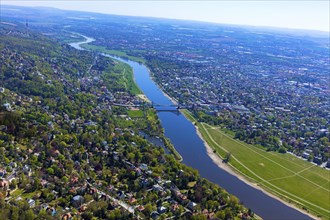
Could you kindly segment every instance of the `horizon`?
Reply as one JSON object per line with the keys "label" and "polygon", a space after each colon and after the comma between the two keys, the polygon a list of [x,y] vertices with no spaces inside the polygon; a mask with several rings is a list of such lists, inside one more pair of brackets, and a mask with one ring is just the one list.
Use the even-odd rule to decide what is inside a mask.
{"label": "horizon", "polygon": [[[145,1],[125,1],[121,2],[115,1],[80,1],[78,6],[76,1],[3,1],[2,5],[30,7],[45,7],[54,8],[62,10],[99,13],[103,14],[142,17],[170,19],[212,23],[225,25],[248,26],[259,28],[269,28],[308,31],[317,31],[330,33],[330,13],[328,9],[330,6],[330,1],[283,1],[235,1],[231,2],[225,1],[170,1],[166,2],[162,1],[155,2]],[[201,13],[198,17],[190,15],[201,11],[209,12],[208,15]],[[237,3],[245,3],[237,7]],[[162,9],[164,13],[157,13]],[[308,12],[312,16],[305,16]],[[93,8],[89,5],[93,2]],[[218,8],[223,5],[225,8]],[[184,8],[189,5],[189,9]],[[273,12],[272,16],[268,15]],[[133,12],[131,8],[135,8]],[[174,8],[170,7],[177,6]]]}

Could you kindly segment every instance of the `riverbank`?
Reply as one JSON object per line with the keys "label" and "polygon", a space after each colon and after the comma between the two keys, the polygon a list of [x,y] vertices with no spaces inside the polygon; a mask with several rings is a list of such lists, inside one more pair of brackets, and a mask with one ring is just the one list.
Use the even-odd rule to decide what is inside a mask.
{"label": "riverbank", "polygon": [[149,67],[145,64],[145,68],[146,67],[150,77],[150,79],[156,83],[156,85],[158,88],[166,98],[168,98],[173,104],[178,105],[178,101],[174,98],[170,96],[166,93],[164,88],[159,84],[156,81],[156,80]]}
{"label": "riverbank", "polygon": [[143,94],[137,94],[136,96],[138,97],[145,102],[150,103],[152,102]]}
{"label": "riverbank", "polygon": [[215,154],[213,150],[209,145],[203,138],[197,126],[195,126],[197,135],[203,140],[206,150],[208,155],[212,160],[218,167],[235,176],[239,179],[247,184],[252,187],[263,192],[264,193],[273,198],[292,208],[296,209],[296,210],[305,214],[312,218],[320,220],[322,219],[314,216],[310,213],[304,210],[300,209],[293,204],[286,201],[276,196],[269,192],[265,189],[261,187],[257,184],[250,181],[244,176],[235,171],[233,167],[228,164],[223,162],[223,158],[221,158],[216,152]]}
{"label": "riverbank", "polygon": [[[301,209],[301,207],[298,207],[297,204],[291,203],[289,202],[285,199],[275,195],[272,193],[267,189],[254,182],[252,181],[254,180],[249,179],[243,174],[234,167],[228,163],[224,163],[222,157],[216,151],[216,149],[212,148],[203,137],[202,133],[200,132],[199,128],[196,123],[198,122],[189,114],[191,113],[186,110],[181,111],[181,112],[187,119],[193,123],[196,130],[196,134],[203,140],[204,144],[207,154],[212,160],[219,168],[224,170],[244,182],[248,185],[258,190],[286,205],[314,219],[322,219],[320,218],[315,216],[305,210]],[[300,202],[294,201],[292,201],[298,203]]]}

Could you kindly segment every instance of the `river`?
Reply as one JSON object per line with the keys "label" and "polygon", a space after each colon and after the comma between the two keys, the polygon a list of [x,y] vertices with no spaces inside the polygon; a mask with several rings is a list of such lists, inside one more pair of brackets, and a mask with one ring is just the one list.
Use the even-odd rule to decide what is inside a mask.
{"label": "river", "polygon": [[[204,143],[197,134],[195,126],[180,113],[161,111],[157,113],[165,132],[165,136],[169,138],[177,151],[183,156],[183,163],[199,171],[201,176],[222,187],[232,194],[238,197],[242,201],[245,206],[250,208],[258,215],[265,219],[272,219],[276,220],[283,219],[293,220],[312,219],[310,217],[255,188],[217,166],[208,155]],[[130,65],[134,72],[134,77],[137,84],[150,101],[162,105],[171,105],[173,104],[169,98],[165,96],[158,86],[152,79],[148,70],[145,66],[136,62],[115,57],[104,53],[103,55],[113,58]],[[92,38],[85,37],[87,41],[69,44],[75,48],[82,50],[80,44],[92,42]]]}

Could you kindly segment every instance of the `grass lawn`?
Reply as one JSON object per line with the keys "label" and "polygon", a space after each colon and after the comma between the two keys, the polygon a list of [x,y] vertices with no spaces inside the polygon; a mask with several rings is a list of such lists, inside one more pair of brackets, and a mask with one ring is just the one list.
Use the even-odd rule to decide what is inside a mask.
{"label": "grass lawn", "polygon": [[[135,82],[134,79],[134,75],[131,67],[127,64],[120,62],[116,65],[116,67],[115,68],[123,69],[122,73],[123,75],[122,79],[119,80],[119,83],[122,83],[126,85],[126,89],[130,91],[131,93],[136,95],[138,94],[142,94],[141,90],[139,88]],[[114,50],[109,50],[104,47],[100,46],[93,45],[86,43],[85,44],[81,44],[80,46],[86,49],[96,51],[103,53],[111,54],[112,55],[129,59],[137,62],[144,63],[145,63],[145,59],[128,55],[127,54],[126,52]]]}
{"label": "grass lawn", "polygon": [[33,196],[37,193],[39,193],[39,191],[33,191],[35,192],[27,193],[23,193],[21,196],[22,198],[27,199],[33,198]]}
{"label": "grass lawn", "polygon": [[19,195],[23,194],[24,190],[23,192],[23,189],[21,189],[17,188],[14,192],[11,193],[11,196],[14,198],[18,197]]}
{"label": "grass lawn", "polygon": [[196,184],[198,182],[194,181],[192,182],[190,182],[186,185],[190,188],[193,188]]}
{"label": "grass lawn", "polygon": [[115,50],[111,50],[104,48],[106,47],[93,45],[86,43],[88,44],[81,44],[80,46],[86,49],[91,50],[97,51],[103,53],[111,54],[112,55],[129,59],[133,61],[135,61],[141,63],[145,63],[145,59],[138,57],[128,55],[126,52]]}
{"label": "grass lawn", "polygon": [[132,94],[136,94],[134,95],[141,94],[142,94],[142,92],[135,82],[134,79],[134,77],[132,69],[129,67],[130,68],[125,68],[124,75],[124,77],[126,81],[127,88],[131,93]]}
{"label": "grass lawn", "polygon": [[137,85],[134,80],[134,75],[131,67],[127,64],[122,62],[118,62],[115,66],[114,71],[119,73],[122,75],[118,78],[117,83],[124,85],[125,87],[130,93],[135,95],[142,94],[142,92]]}
{"label": "grass lawn", "polygon": [[[312,213],[325,219],[330,219],[330,171],[322,168],[289,154],[282,154],[275,152],[268,152],[255,146],[244,143],[233,138],[233,136],[225,132],[218,127],[211,126],[204,123],[197,123],[198,128],[204,139],[218,154],[223,159],[227,152],[231,152],[231,157],[229,164],[234,170],[253,182],[266,189],[270,192],[286,200],[295,202],[301,208],[306,209]],[[187,118],[194,122],[197,122],[188,111],[183,111]]]}
{"label": "grass lawn", "polygon": [[143,117],[144,115],[142,110],[129,110],[128,112],[128,116],[132,118]]}

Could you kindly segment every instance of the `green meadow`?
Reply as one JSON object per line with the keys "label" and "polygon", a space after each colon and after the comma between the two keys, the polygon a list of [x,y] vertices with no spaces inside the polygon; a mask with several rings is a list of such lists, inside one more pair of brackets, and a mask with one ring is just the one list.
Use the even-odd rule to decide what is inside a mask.
{"label": "green meadow", "polygon": [[188,111],[183,111],[187,118],[194,122],[197,126],[203,138],[222,159],[230,152],[231,156],[228,165],[232,167],[234,171],[243,176],[250,181],[260,186],[278,197],[296,205],[296,206],[309,212],[316,216],[326,219],[330,219],[330,171],[319,167],[313,164],[296,157],[288,153],[282,154],[275,152],[268,152],[253,145],[247,144],[238,140],[234,139],[232,134],[227,133],[220,128],[203,123],[198,123]]}
{"label": "green meadow", "polygon": [[104,48],[106,47],[93,45],[87,43],[85,44],[81,44],[80,46],[86,49],[96,51],[103,53],[105,53],[116,56],[129,59],[130,60],[141,63],[145,63],[145,59],[138,57],[128,55],[126,52],[115,50],[111,50]]}

